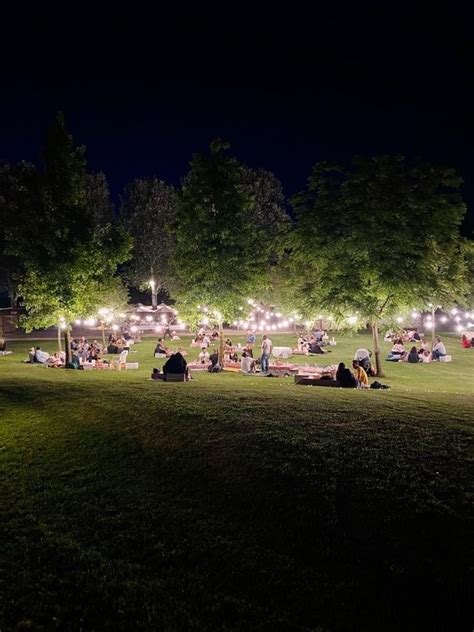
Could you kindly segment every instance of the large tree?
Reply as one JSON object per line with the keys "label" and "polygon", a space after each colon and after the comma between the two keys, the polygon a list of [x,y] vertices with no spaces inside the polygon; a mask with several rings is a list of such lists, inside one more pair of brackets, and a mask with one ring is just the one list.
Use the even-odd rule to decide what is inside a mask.
{"label": "large tree", "polygon": [[16,221],[9,226],[7,238],[10,250],[23,261],[24,271],[19,290],[26,307],[26,316],[22,319],[26,330],[59,325],[64,329],[67,367],[70,353],[70,326],[74,319],[89,316],[102,304],[102,297],[115,292],[121,297],[123,291],[120,280],[114,276],[118,265],[127,258],[130,246],[129,238],[120,229],[108,224],[98,227],[91,209],[87,206],[84,148],[75,146],[71,136],[66,129],[63,116],[59,114],[55,122],[49,129],[43,153],[41,168],[24,179],[17,201]]}
{"label": "large tree", "polygon": [[[268,204],[257,205],[259,198],[249,174],[235,158],[227,154],[228,145],[217,139],[211,145],[210,153],[194,155],[187,175],[180,190],[177,217],[175,225],[176,247],[173,259],[173,270],[176,290],[182,312],[189,321],[199,304],[205,304],[215,316],[222,331],[222,322],[235,319],[249,296],[253,296],[267,285],[271,254],[275,251],[275,242],[278,231],[274,227],[282,220],[277,207],[280,199],[278,195],[270,195]],[[273,214],[276,220],[264,219],[265,214],[269,217]],[[222,362],[222,334],[220,356]]]}
{"label": "large tree", "polygon": [[111,199],[109,188],[105,174],[101,172],[91,173],[86,174],[85,184],[86,190],[86,203],[88,212],[94,219],[95,223],[99,226],[104,226],[113,223],[115,218],[114,210],[114,206]]}
{"label": "large tree", "polygon": [[168,288],[169,282],[169,263],[175,247],[175,238],[170,228],[175,219],[176,211],[176,194],[173,188],[161,180],[153,179],[137,179],[127,186],[121,199],[120,220],[122,225],[133,239],[133,257],[125,269],[125,276],[130,284],[142,290],[150,288],[152,295],[152,306],[157,307],[157,296],[159,291]]}
{"label": "large tree", "polygon": [[378,337],[380,321],[413,306],[425,307],[431,302],[441,304],[460,299],[465,291],[465,261],[459,229],[465,210],[459,190],[461,180],[452,169],[440,168],[420,161],[409,163],[401,156],[382,156],[369,159],[355,159],[348,169],[323,163],[317,164],[314,168],[306,190],[292,199],[297,222],[293,238],[293,277],[301,305],[308,310],[329,310],[340,319],[357,313],[371,325],[377,374],[382,375]]}

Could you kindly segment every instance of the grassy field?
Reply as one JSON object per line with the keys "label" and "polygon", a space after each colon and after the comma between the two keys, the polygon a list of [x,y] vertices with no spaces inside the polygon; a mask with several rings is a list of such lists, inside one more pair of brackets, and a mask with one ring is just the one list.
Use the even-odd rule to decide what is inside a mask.
{"label": "grassy field", "polygon": [[[31,341],[10,343],[14,354],[0,359],[0,409],[2,496],[2,611],[1,630],[315,630],[471,630],[473,456],[474,350],[463,350],[454,338],[447,346],[454,363],[419,365],[385,363],[390,391],[364,391],[295,386],[292,379],[197,373],[192,383],[174,384],[147,381],[152,368],[163,363],[153,358],[154,339],[142,342],[130,359],[140,361],[140,370],[116,372],[55,370],[22,363]],[[370,345],[367,335],[341,340],[324,362],[350,361],[356,347]],[[273,344],[294,343],[294,337],[274,335]],[[181,342],[194,360],[199,349],[189,349],[189,340]],[[54,342],[44,342],[41,347],[54,351]]]}

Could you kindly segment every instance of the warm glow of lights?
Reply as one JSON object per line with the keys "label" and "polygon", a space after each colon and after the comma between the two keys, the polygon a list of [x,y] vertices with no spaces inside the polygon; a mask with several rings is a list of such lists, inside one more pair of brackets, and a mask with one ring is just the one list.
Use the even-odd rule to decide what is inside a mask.
{"label": "warm glow of lights", "polygon": [[440,320],[442,323],[446,323],[447,322],[447,318],[446,316],[442,316],[440,319]]}
{"label": "warm glow of lights", "polygon": [[397,323],[401,323],[403,322],[403,318],[400,316],[396,318]]}
{"label": "warm glow of lights", "polygon": [[280,312],[276,312],[276,317],[280,318],[282,315]]}
{"label": "warm glow of lights", "polygon": [[112,324],[112,329],[113,331],[117,331],[119,329],[118,325],[114,324],[113,326]]}
{"label": "warm glow of lights", "polygon": [[351,316],[347,318],[347,322],[352,325],[356,323],[357,321],[357,316]]}
{"label": "warm glow of lights", "polygon": [[461,319],[461,318],[460,316],[456,316],[455,319],[455,321],[459,323]]}
{"label": "warm glow of lights", "polygon": [[247,321],[245,321],[242,323],[242,327],[246,329],[248,328],[249,324]]}
{"label": "warm glow of lights", "polygon": [[75,322],[75,324],[79,324],[78,325],[82,324],[82,323],[81,319],[76,319]]}
{"label": "warm glow of lights", "polygon": [[205,325],[209,324],[209,319],[206,317],[202,319],[202,323]]}
{"label": "warm glow of lights", "polygon": [[155,286],[155,281],[154,279],[150,279],[149,283],[152,288]]}
{"label": "warm glow of lights", "polygon": [[457,313],[457,309],[455,308],[454,307],[451,311],[452,316],[453,315],[456,315]]}
{"label": "warm glow of lights", "polygon": [[456,325],[455,329],[459,332],[463,330],[463,329],[462,325]]}
{"label": "warm glow of lights", "polygon": [[305,325],[308,329],[310,327],[311,323],[311,321],[307,320],[305,321]]}
{"label": "warm glow of lights", "polygon": [[60,322],[60,328],[64,330],[68,327],[67,326],[66,323],[62,322],[61,324]]}
{"label": "warm glow of lights", "polygon": [[134,327],[133,325],[130,329],[130,330],[133,334],[134,333],[138,331],[138,327],[134,325]]}
{"label": "warm glow of lights", "polygon": [[126,314],[122,312],[123,313],[119,313],[119,317],[121,318],[125,318],[126,316]]}
{"label": "warm glow of lights", "polygon": [[99,314],[103,316],[106,316],[109,312],[110,310],[107,308],[100,308],[98,311]]}
{"label": "warm glow of lights", "polygon": [[153,317],[149,315],[146,316],[146,321],[150,322],[153,321]]}

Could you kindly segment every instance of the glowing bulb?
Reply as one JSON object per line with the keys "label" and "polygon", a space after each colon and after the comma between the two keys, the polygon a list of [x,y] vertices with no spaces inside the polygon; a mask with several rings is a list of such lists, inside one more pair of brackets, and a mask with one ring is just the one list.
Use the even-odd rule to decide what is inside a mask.
{"label": "glowing bulb", "polygon": [[396,318],[397,323],[401,323],[403,322],[403,318],[400,316]]}
{"label": "glowing bulb", "polygon": [[146,321],[150,322],[153,321],[153,317],[149,315],[146,316]]}
{"label": "glowing bulb", "polygon": [[103,316],[107,315],[109,313],[109,309],[107,308],[102,308],[98,310],[98,313]]}
{"label": "glowing bulb", "polygon": [[75,321],[75,325],[76,324],[80,325],[82,322],[80,319],[76,319]]}
{"label": "glowing bulb", "polygon": [[460,316],[456,316],[455,318],[456,322],[460,322],[461,318]]}
{"label": "glowing bulb", "polygon": [[112,329],[113,331],[117,331],[119,329],[118,325],[114,324],[113,326],[112,324]]}
{"label": "glowing bulb", "polygon": [[130,329],[132,333],[134,333],[138,331],[138,327],[134,325],[134,327],[133,325]]}
{"label": "glowing bulb", "polygon": [[462,325],[456,325],[455,329],[459,332],[463,330],[463,329]]}
{"label": "glowing bulb", "polygon": [[447,322],[447,318],[446,316],[442,316],[440,319],[441,322],[443,323]]}
{"label": "glowing bulb", "polygon": [[457,309],[455,308],[454,307],[451,311],[452,316],[453,315],[456,315],[457,313]]}
{"label": "glowing bulb", "polygon": [[351,316],[347,318],[348,323],[352,325],[356,323],[357,321],[357,317],[355,316]]}

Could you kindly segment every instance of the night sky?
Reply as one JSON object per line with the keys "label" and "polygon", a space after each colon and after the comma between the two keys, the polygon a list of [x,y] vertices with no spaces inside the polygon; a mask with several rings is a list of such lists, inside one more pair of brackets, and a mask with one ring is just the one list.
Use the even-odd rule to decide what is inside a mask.
{"label": "night sky", "polygon": [[205,149],[217,135],[229,141],[236,157],[254,167],[265,167],[280,177],[287,197],[304,187],[313,164],[319,160],[346,161],[356,154],[399,153],[412,157],[420,156],[431,161],[456,168],[465,181],[463,193],[469,209],[469,219],[464,228],[465,233],[472,231],[474,201],[473,88],[468,41],[462,27],[462,19],[447,22],[441,14],[430,24],[420,16],[385,23],[385,29],[374,29],[374,21],[364,22],[362,30],[333,16],[325,25],[320,23],[309,39],[305,34],[264,46],[257,56],[234,57],[223,72],[218,66],[187,63],[185,72],[178,62],[169,60],[159,72],[145,72],[147,78],[123,79],[114,67],[104,69],[103,78],[74,78],[74,73],[48,73],[44,68],[34,74],[8,72],[2,76],[3,95],[0,101],[0,159],[14,162],[24,159],[36,161],[46,128],[60,108],[77,143],[86,145],[89,170],[104,170],[116,202],[123,186],[134,177],[155,175],[178,185],[193,152]]}

